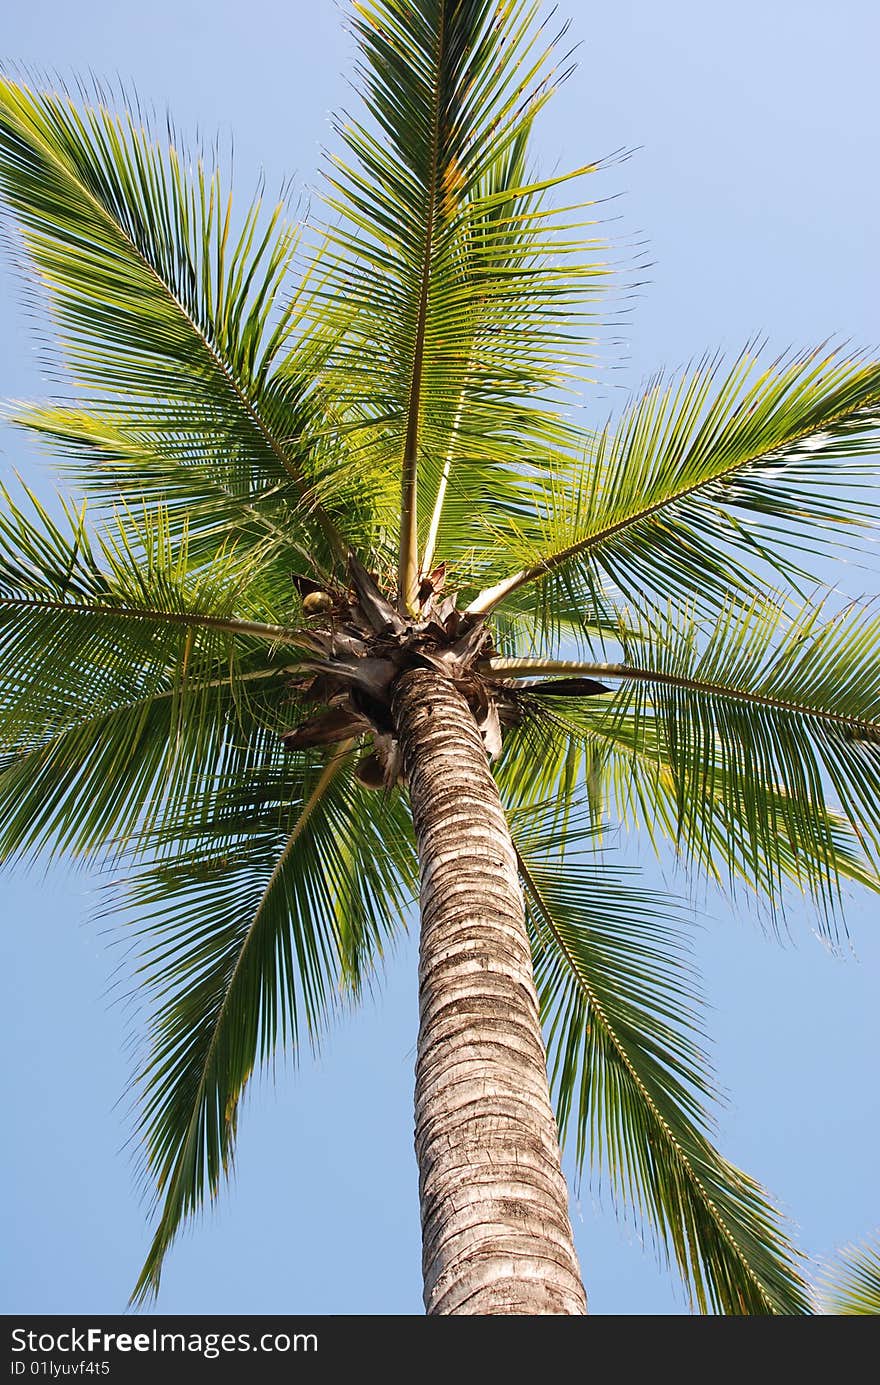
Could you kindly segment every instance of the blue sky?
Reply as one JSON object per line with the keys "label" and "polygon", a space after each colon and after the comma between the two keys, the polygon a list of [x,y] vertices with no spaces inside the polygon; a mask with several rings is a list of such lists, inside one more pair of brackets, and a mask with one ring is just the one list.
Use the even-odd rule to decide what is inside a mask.
{"label": "blue sky", "polygon": [[[836,337],[878,346],[876,53],[880,24],[874,3],[746,0],[721,12],[699,3],[591,5],[569,2],[580,65],[542,120],[538,151],[544,168],[581,164],[624,146],[637,152],[596,179],[606,227],[625,265],[644,244],[652,268],[603,347],[604,368],[585,403],[592,421],[602,420],[648,373],[718,347],[735,350],[758,332],[779,350]],[[235,1183],[171,1253],[158,1308],[162,1312],[417,1313],[421,1311],[416,1175],[410,1135],[416,1012],[414,944],[410,941],[390,960],[378,995],[331,1034],[319,1059],[279,1065],[273,1082],[255,1083],[243,1115]],[[0,998],[5,1054],[1,1092],[7,1132],[0,1154],[3,1312],[121,1312],[149,1241],[134,1175],[127,1106],[129,1016],[111,988],[119,954],[92,920],[96,882],[55,867],[4,878]],[[719,1118],[722,1150],[773,1190],[806,1253],[819,1258],[880,1225],[875,1156],[880,1126],[875,1054],[880,1050],[878,901],[854,893],[849,910],[850,944],[835,957],[817,940],[809,911],[795,905],[784,946],[765,936],[751,906],[704,898],[695,938],[708,996],[717,1070],[731,1100]],[[3,17],[1,56],[41,70],[121,79],[188,133],[234,135],[238,187],[248,194],[261,166],[271,191],[288,174],[307,189],[330,135],[328,111],[353,100],[344,80],[351,54],[336,4],[157,0],[150,6],[32,0]],[[689,1311],[676,1279],[587,1179],[571,1209],[592,1311],[605,1314],[680,1314]],[[0,396],[31,397],[49,392],[11,268],[0,277]],[[45,464],[8,430],[0,437],[0,467],[49,483]],[[880,562],[817,572],[854,596],[880,591]],[[649,879],[677,884],[671,864],[647,862]]]}

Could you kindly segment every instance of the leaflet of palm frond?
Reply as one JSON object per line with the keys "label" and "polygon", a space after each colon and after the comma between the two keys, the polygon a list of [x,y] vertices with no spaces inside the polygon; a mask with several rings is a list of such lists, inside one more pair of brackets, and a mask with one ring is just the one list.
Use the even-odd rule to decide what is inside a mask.
{"label": "leaflet of palm frond", "polygon": [[0,721],[2,836],[0,851],[6,858],[48,848],[85,855],[115,851],[135,830],[198,791],[204,777],[271,751],[272,733],[285,727],[274,715],[298,652],[279,645],[284,628],[252,617],[275,614],[273,584],[266,582],[258,550],[217,554],[208,569],[191,565],[185,544],[176,543],[161,511],[153,510],[142,519],[122,512],[98,534],[89,533],[84,509],[54,520],[33,497],[25,508],[6,492],[0,524]]}
{"label": "leaflet of palm frond", "polygon": [[880,793],[878,648],[880,619],[870,608],[848,607],[829,616],[827,600],[798,610],[762,599],[745,610],[733,602],[709,628],[674,611],[626,634],[627,663],[604,667],[621,681],[607,699],[545,701],[516,734],[530,738],[530,764],[560,765],[577,752],[576,778],[587,750],[598,756],[606,807],[656,842],[666,837],[691,865],[722,882],[746,881],[773,910],[784,911],[788,883],[813,896],[820,909],[819,925],[834,937],[842,921],[842,881],[856,881],[876,891],[880,885],[876,804]]}
{"label": "leaflet of palm frond", "polygon": [[825,1312],[834,1315],[855,1315],[880,1316],[880,1238],[876,1236],[862,1244],[849,1246],[840,1251],[835,1262],[826,1266],[820,1281],[820,1300]]}

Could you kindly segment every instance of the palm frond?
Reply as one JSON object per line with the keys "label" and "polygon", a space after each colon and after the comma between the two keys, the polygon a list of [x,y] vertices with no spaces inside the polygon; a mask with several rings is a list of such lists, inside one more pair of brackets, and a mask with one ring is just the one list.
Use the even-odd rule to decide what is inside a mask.
{"label": "palm frond", "polygon": [[551,1075],[561,1134],[574,1125],[578,1163],[591,1156],[620,1200],[642,1216],[677,1265],[699,1311],[741,1315],[805,1314],[811,1312],[796,1253],[763,1189],[718,1154],[710,1140],[711,1120],[705,1108],[717,1095],[704,1051],[692,970],[670,903],[624,882],[603,863],[578,858],[584,835],[574,824],[561,833],[555,822],[548,831],[539,814],[527,813],[513,819]]}
{"label": "palm frond", "polygon": [[[762,598],[745,611],[734,602],[709,630],[675,612],[627,632],[625,662],[572,664],[580,673],[620,682],[613,696],[573,703],[552,714],[557,723],[613,758],[618,808],[671,838],[686,858],[717,877],[723,865],[730,879],[743,878],[772,902],[779,902],[786,878],[812,893],[832,917],[838,910],[841,878],[877,887],[880,855],[880,662],[880,618],[869,609],[847,608],[830,616],[822,604],[808,606],[794,616],[784,607]],[[492,661],[496,671],[522,670],[522,661]]]}
{"label": "palm frond", "polygon": [[433,544],[446,507],[458,496],[458,519],[447,520],[443,555],[473,493],[475,471],[517,487],[516,474],[531,443],[560,442],[565,430],[538,402],[582,369],[584,301],[594,291],[602,267],[577,262],[584,249],[573,238],[581,212],[550,211],[543,196],[559,179],[538,182],[526,172],[525,142],[535,114],[569,66],[564,56],[554,70],[548,61],[553,44],[535,18],[538,6],[523,0],[499,7],[493,0],[370,0],[357,6],[354,24],[367,109],[366,123],[341,119],[337,126],[352,158],[332,160],[327,203],[340,219],[328,234],[338,259],[315,294],[324,319],[338,325],[342,346],[331,359],[329,377],[356,446],[372,466],[384,462],[397,490],[388,495],[389,520],[400,522],[400,594],[412,607],[418,586],[419,532]]}
{"label": "palm frond", "polygon": [[720,379],[718,365],[706,365],[674,382],[661,380],[631,406],[618,427],[606,429],[578,464],[563,458],[555,474],[536,476],[528,498],[506,518],[497,516],[487,532],[486,548],[497,545],[496,570],[506,558],[508,574],[484,589],[470,604],[471,613],[487,613],[536,582],[549,589],[544,599],[560,615],[590,611],[609,591],[644,612],[649,600],[664,608],[672,600],[717,608],[735,591],[745,596],[761,584],[749,564],[772,569],[786,580],[802,580],[817,550],[850,543],[873,522],[873,508],[863,489],[876,483],[876,466],[863,460],[880,449],[880,364],[817,350],[757,371],[753,353],[746,351]]}
{"label": "palm frond", "polygon": [[[725,794],[728,817],[748,827],[748,837],[767,858],[770,834],[782,830],[802,862],[808,882],[819,889],[833,867],[834,843],[827,834],[826,804],[837,808],[876,869],[880,847],[880,662],[880,618],[869,610],[847,609],[829,616],[821,605],[806,608],[794,619],[780,606],[761,600],[745,613],[734,607],[724,613],[701,648],[698,627],[678,620],[630,642],[625,679],[606,715],[612,718],[628,716],[637,732],[641,715],[647,710],[662,740],[675,781],[681,831],[694,815],[684,802],[691,796]],[[765,784],[780,790],[773,800],[764,795]]]}
{"label": "palm frond", "polygon": [[315,1042],[339,1005],[358,997],[386,943],[400,934],[416,874],[414,846],[400,799],[363,794],[353,778],[353,750],[345,745],[323,763],[303,754],[219,779],[204,796],[201,807],[167,819],[151,840],[158,858],[122,881],[113,903],[133,914],[142,957],[136,978],[153,1002],[149,1049],[137,1078],[145,1177],[154,1188],[160,1212],[155,1235],[131,1301],[141,1303],[157,1293],[164,1258],[183,1221],[216,1194],[232,1167],[239,1103],[256,1064],[266,1064],[278,1044],[289,1049],[306,1035]]}
{"label": "palm frond", "polygon": [[3,824],[0,853],[4,857],[46,849],[88,853],[122,843],[148,815],[196,792],[201,777],[214,773],[274,723],[264,697],[284,698],[285,667],[297,659],[282,627],[246,618],[271,608],[258,550],[218,554],[209,569],[191,569],[184,546],[174,543],[159,511],[141,521],[124,514],[96,540],[89,536],[84,510],[56,523],[36,501],[30,515],[6,495],[6,511],[0,518],[0,814]]}
{"label": "palm frond", "polygon": [[268,560],[267,540],[274,540],[275,561],[289,567],[317,569],[321,558],[309,550],[309,532],[285,499],[286,485],[273,481],[260,485],[255,475],[245,488],[224,472],[222,438],[199,438],[193,419],[190,437],[184,442],[177,433],[142,427],[118,414],[111,416],[72,406],[16,405],[10,412],[10,422],[33,433],[52,450],[60,472],[77,494],[87,495],[92,515],[109,516],[123,499],[141,509],[148,506],[162,513],[174,538],[180,541],[185,533],[191,563],[208,563],[224,548],[262,547],[264,561]]}
{"label": "palm frond", "polygon": [[742,801],[730,781],[737,771],[719,764],[703,796],[687,798],[680,789],[665,736],[648,709],[635,722],[626,714],[568,702],[561,708],[534,707],[526,723],[509,736],[499,776],[516,803],[535,803],[556,795],[560,820],[579,802],[588,803],[596,832],[611,835],[619,825],[644,835],[656,852],[664,842],[672,847],[695,883],[704,880],[735,891],[741,885],[752,891],[776,922],[786,915],[790,889],[811,894],[818,908],[817,923],[833,940],[838,934],[845,907],[843,889],[847,884],[880,891],[880,876],[867,859],[855,831],[837,811],[814,804],[799,832],[791,797],[776,783],[761,781],[755,787],[761,806],[744,818]]}
{"label": "palm frond", "polygon": [[[0,186],[52,305],[66,355],[92,419],[91,431],[73,428],[80,451],[79,481],[88,488],[93,463],[103,464],[102,425],[114,423],[139,439],[140,458],[129,455],[127,471],[115,466],[116,481],[128,481],[130,503],[157,489],[154,454],[194,462],[196,487],[201,476],[260,511],[271,492],[276,515],[305,549],[329,561],[344,555],[345,546],[326,510],[341,499],[332,494],[335,469],[316,440],[327,427],[313,385],[315,343],[302,332],[302,300],[289,292],[297,238],[278,205],[264,217],[259,196],[237,217],[218,170],[209,171],[170,144],[165,147],[130,115],[116,116],[103,104],[77,106],[66,94],[37,91],[3,77],[0,81]],[[340,484],[350,512],[356,476],[346,472]],[[30,426],[41,428],[39,413],[29,415]],[[50,437],[59,430],[47,419]]]}
{"label": "palm frond", "polygon": [[824,1312],[833,1315],[880,1315],[880,1242],[876,1238],[861,1245],[847,1247],[838,1254],[836,1262],[827,1267],[820,1285],[820,1297]]}

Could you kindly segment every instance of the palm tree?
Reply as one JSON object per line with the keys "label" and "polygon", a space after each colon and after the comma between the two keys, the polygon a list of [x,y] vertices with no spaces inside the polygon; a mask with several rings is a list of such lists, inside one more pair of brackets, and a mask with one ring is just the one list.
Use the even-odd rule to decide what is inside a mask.
{"label": "palm tree", "polygon": [[757,366],[755,350],[655,381],[615,423],[587,431],[562,406],[589,369],[587,336],[606,277],[588,208],[568,187],[591,169],[543,180],[529,165],[529,133],[569,59],[528,0],[366,0],[353,9],[366,114],[336,127],[345,150],[326,170],[327,224],[301,232],[256,199],[239,214],[214,171],[103,99],[0,83],[0,184],[60,333],[77,401],[16,409],[16,420],[59,451],[76,501],[7,495],[0,525],[3,768],[0,777],[0,851],[6,860],[63,850],[114,870],[118,901],[135,916],[150,1040],[136,1082],[145,1168],[157,1195],[157,1227],[133,1300],[156,1293],[164,1257],[183,1221],[216,1193],[233,1157],[238,1102],[254,1068],[276,1049],[319,1034],[336,1009],[359,995],[418,889],[421,921],[415,1118],[428,1313],[584,1313],[558,1139],[572,1134],[580,1163],[590,1154],[672,1254],[700,1311],[771,1315],[811,1311],[797,1256],[766,1193],[713,1148],[708,1107],[714,1095],[685,943],[672,901],[633,887],[597,848],[609,815],[669,840],[694,873],[746,885],[778,911],[790,885],[813,895],[826,929],[835,929],[844,881],[877,888],[880,697],[876,614],[803,594],[811,553],[853,541],[872,512],[859,488],[880,421],[880,363],[824,348]]}

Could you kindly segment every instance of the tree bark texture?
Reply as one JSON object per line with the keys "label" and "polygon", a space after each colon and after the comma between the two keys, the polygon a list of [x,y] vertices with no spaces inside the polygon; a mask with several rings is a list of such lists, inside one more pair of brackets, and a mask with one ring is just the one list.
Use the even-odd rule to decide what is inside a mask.
{"label": "tree bark texture", "polygon": [[587,1309],[573,1241],[555,1119],[551,1106],[544,1047],[516,859],[502,806],[474,717],[453,683],[435,671],[415,668],[399,678],[393,704],[419,851],[421,922],[419,985],[420,1021],[416,1069],[415,1142],[419,1170],[426,1311],[430,1314],[506,1315],[581,1315]]}

